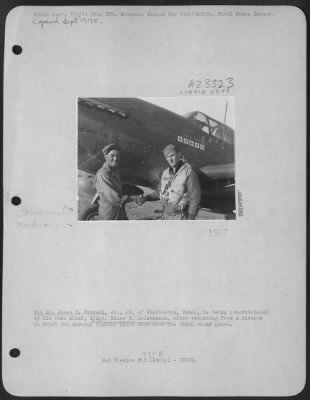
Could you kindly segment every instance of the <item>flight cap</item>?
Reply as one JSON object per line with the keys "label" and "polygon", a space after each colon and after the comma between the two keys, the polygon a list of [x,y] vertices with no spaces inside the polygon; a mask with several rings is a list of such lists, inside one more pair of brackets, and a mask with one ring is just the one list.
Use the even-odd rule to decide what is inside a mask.
{"label": "flight cap", "polygon": [[162,151],[165,157],[167,157],[169,153],[174,152],[179,153],[179,150],[177,146],[172,144],[170,144],[166,146]]}
{"label": "flight cap", "polygon": [[105,157],[110,151],[114,150],[116,150],[120,151],[120,148],[118,144],[112,143],[114,144],[110,144],[106,146],[102,149],[102,153],[104,154]]}

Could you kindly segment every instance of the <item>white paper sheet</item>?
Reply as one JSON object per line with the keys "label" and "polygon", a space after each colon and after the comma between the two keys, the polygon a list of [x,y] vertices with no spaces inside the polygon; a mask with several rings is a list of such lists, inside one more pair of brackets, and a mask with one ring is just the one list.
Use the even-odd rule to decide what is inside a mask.
{"label": "white paper sheet", "polygon": [[[305,383],[305,241],[306,65],[306,20],[301,11],[293,7],[117,7],[16,7],[6,19],[4,102],[4,225],[3,316],[3,383],[9,394],[28,396],[144,396],[148,395],[187,396],[238,396],[293,395],[301,391]],[[81,222],[77,218],[77,98],[174,98],[230,96],[234,99],[236,210],[236,220]],[[196,82],[210,79],[223,80],[232,79],[233,87],[227,91],[201,91]],[[22,199],[18,207],[10,202],[14,195]],[[11,52],[14,45],[23,47],[20,55]],[[21,353],[15,358],[12,349],[18,349]],[[193,79],[196,87],[188,87]]]}

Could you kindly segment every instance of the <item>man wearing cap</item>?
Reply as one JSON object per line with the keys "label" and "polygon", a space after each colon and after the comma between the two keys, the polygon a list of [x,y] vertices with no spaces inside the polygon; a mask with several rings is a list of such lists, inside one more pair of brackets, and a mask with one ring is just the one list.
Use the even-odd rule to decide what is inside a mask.
{"label": "man wearing cap", "polygon": [[146,201],[151,201],[160,199],[162,204],[162,218],[168,220],[177,220],[188,219],[192,220],[196,218],[200,207],[201,195],[201,190],[198,177],[189,164],[181,160],[181,154],[176,146],[172,144],[168,144],[162,151],[169,166],[163,173],[158,187],[156,191],[141,198],[139,202],[141,205]]}
{"label": "man wearing cap", "polygon": [[103,148],[102,152],[105,159],[103,166],[97,171],[96,178],[96,189],[99,195],[100,199],[99,213],[98,220],[128,220],[124,206],[128,196],[122,196],[122,189],[118,167],[120,159],[120,147],[116,144],[109,144]]}

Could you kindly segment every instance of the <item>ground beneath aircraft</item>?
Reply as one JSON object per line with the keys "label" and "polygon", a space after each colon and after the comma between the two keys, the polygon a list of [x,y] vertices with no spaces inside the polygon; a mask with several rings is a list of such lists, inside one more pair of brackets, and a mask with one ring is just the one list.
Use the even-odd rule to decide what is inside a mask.
{"label": "ground beneath aircraft", "polygon": [[[136,202],[131,202],[126,204],[126,212],[129,220],[152,220],[161,219],[161,206],[160,201],[154,201],[152,202],[147,202],[140,206],[135,203]],[[215,213],[210,210],[206,209],[200,209],[198,214],[196,218],[198,220],[218,220],[235,219],[235,214],[225,214]]]}
{"label": "ground beneath aircraft", "polygon": [[[126,211],[127,215],[130,220],[152,220],[161,219],[161,205],[160,201],[149,201],[140,206],[134,201],[133,201],[126,204]],[[235,214],[231,213],[231,214],[216,213],[209,209],[201,208],[196,218],[198,220],[228,220],[235,219]],[[145,195],[151,191],[147,188],[143,187]]]}
{"label": "ground beneath aircraft", "polygon": [[[131,197],[131,201],[126,204],[126,212],[129,220],[161,220],[161,211],[162,209],[160,201],[149,201],[140,206],[135,202],[135,196]],[[233,220],[237,218],[233,212],[229,214],[225,213],[214,212],[214,210],[205,208],[201,208],[196,218],[198,220]],[[96,213],[91,212],[91,217],[85,218],[84,213],[89,209],[92,198],[89,194],[83,196],[82,192],[79,197],[79,220],[96,220]],[[144,194],[148,194],[151,190],[147,188],[143,188]]]}

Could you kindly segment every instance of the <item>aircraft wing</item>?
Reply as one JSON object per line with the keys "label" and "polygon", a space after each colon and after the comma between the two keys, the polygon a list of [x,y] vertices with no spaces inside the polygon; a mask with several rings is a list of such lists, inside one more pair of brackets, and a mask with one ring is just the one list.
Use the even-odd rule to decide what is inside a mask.
{"label": "aircraft wing", "polygon": [[234,163],[230,163],[228,164],[211,165],[207,165],[205,166],[200,168],[200,171],[203,173],[212,180],[227,179],[233,178],[235,175],[235,165]]}

